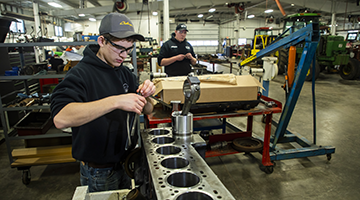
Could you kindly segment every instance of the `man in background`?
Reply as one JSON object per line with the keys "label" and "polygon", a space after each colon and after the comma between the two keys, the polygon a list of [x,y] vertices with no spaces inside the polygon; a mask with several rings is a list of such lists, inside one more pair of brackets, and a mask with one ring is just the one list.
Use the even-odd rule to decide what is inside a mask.
{"label": "man in background", "polygon": [[174,76],[187,76],[191,71],[191,65],[195,65],[197,60],[196,61],[195,54],[193,48],[189,42],[187,42],[186,37],[188,31],[186,24],[179,24],[176,28],[175,32],[172,34],[172,38],[163,44],[160,50],[158,57],[158,64],[161,66],[165,66],[165,72],[169,77]]}

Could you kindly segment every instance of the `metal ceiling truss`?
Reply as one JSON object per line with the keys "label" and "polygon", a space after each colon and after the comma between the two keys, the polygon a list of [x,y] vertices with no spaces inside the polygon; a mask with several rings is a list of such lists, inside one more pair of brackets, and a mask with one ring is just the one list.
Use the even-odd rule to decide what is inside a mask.
{"label": "metal ceiling truss", "polygon": [[[212,20],[219,22],[230,21],[236,19],[236,14],[240,13],[240,19],[244,19],[246,14],[254,14],[258,18],[264,17],[265,18],[272,15],[276,18],[283,18],[275,2],[271,0],[235,1],[228,1],[227,5],[223,0],[215,1],[203,0],[191,1],[185,0],[181,1],[175,0],[170,0],[170,17],[173,17],[177,20],[185,20],[185,19],[194,21],[203,20],[197,17],[197,14],[204,14],[203,21],[207,16],[213,15]],[[50,9],[52,15],[60,18],[78,21],[83,19],[78,17],[78,14],[99,15],[104,15],[110,12],[113,12],[113,6],[108,3],[104,6],[96,0],[56,0],[63,5],[63,9],[55,9],[47,4],[48,1],[42,0],[38,0],[39,8],[44,12],[48,12]],[[331,6],[333,0],[321,0],[317,1],[311,0],[281,0],[281,3],[287,14],[292,14],[298,12],[298,9],[307,7],[312,11],[319,11],[325,19],[330,19],[332,11]],[[360,15],[360,8],[357,4],[358,0],[336,0],[336,17],[347,18],[347,15]],[[30,1],[8,0],[3,0],[4,4],[13,5],[9,7],[16,7],[25,10],[32,10],[32,4]],[[145,3],[141,0],[127,0],[128,8],[125,13],[141,12],[141,6]],[[159,11],[163,10],[163,2],[158,0],[150,0],[146,3],[150,6],[150,11]],[[269,14],[264,13],[264,9],[274,9],[273,13]],[[210,13],[207,11],[211,8],[216,8],[215,13]],[[238,13],[236,10],[236,6],[238,6],[241,5],[242,9]],[[96,7],[85,7],[87,2]],[[142,12],[147,13],[149,11],[145,10]],[[9,10],[13,12],[21,13],[19,12]]]}

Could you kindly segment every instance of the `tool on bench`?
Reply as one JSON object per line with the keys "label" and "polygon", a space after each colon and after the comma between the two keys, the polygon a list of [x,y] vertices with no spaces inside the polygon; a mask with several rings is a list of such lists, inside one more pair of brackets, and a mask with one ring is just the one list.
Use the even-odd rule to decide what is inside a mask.
{"label": "tool on bench", "polygon": [[260,98],[260,102],[262,103],[267,107],[277,107],[277,104],[273,101],[266,101]]}

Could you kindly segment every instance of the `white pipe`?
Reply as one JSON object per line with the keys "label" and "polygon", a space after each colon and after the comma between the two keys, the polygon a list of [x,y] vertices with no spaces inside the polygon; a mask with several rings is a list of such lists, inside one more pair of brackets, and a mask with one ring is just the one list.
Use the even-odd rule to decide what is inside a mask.
{"label": "white pipe", "polygon": [[238,43],[240,35],[240,13],[238,13],[237,16],[237,24],[236,28],[237,30],[236,39],[235,43],[236,41],[235,45],[238,50]]}
{"label": "white pipe", "polygon": [[331,21],[331,31],[330,29],[331,35],[335,35],[336,31],[336,25],[335,16],[336,18],[335,14],[336,15],[335,11],[335,7],[336,1],[334,0],[332,0],[332,5],[331,10],[332,14]]}
{"label": "white pipe", "polygon": [[[34,1],[33,6],[34,19],[35,25],[35,37],[39,36],[37,35],[36,35],[40,30],[41,23],[39,13],[39,4],[35,2]],[[41,35],[42,37],[42,34]]]}
{"label": "white pipe", "polygon": [[170,31],[169,16],[169,0],[164,0],[163,5],[163,30],[164,28],[163,42],[167,41],[169,39],[170,35]]}
{"label": "white pipe", "polygon": [[[33,4],[33,9],[35,26],[34,29],[35,38],[39,37],[37,36],[42,36],[42,30],[40,35],[38,35],[38,33],[41,29],[40,30],[41,23],[39,13],[39,4],[34,1]],[[43,48],[34,47],[35,57],[36,63],[40,63],[40,61],[45,60],[39,57],[42,56],[39,51],[43,51],[42,52],[43,55],[45,51],[44,52]]]}
{"label": "white pipe", "polygon": [[331,34],[331,35],[335,35],[336,33],[336,23],[335,19],[336,17],[336,13],[332,13],[331,26],[331,32],[330,30]]}

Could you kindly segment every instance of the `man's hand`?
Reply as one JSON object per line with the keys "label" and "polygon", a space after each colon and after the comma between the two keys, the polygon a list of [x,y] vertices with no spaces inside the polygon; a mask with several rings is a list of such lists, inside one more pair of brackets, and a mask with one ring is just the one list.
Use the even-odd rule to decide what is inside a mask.
{"label": "man's hand", "polygon": [[137,91],[139,93],[144,97],[145,97],[147,102],[146,103],[143,108],[143,113],[146,114],[150,114],[153,110],[153,104],[151,98],[149,96],[153,95],[155,92],[156,87],[154,85],[150,80],[145,80],[139,87]]}
{"label": "man's hand", "polygon": [[182,61],[186,56],[187,55],[180,54],[176,56],[174,57],[176,57],[176,61]]}
{"label": "man's hand", "polygon": [[116,102],[114,102],[117,108],[122,110],[130,112],[134,112],[140,115],[142,112],[143,108],[147,102],[147,100],[143,96],[133,93],[127,93],[129,94],[125,94],[114,96],[113,97]]}
{"label": "man's hand", "polygon": [[155,93],[155,89],[156,89],[153,83],[149,80],[146,80],[142,83],[144,84],[141,84],[137,90],[137,93],[140,93],[144,98],[145,96],[145,98],[150,96],[154,94]]}
{"label": "man's hand", "polygon": [[192,65],[195,65],[197,60],[195,60],[197,59],[193,57],[191,53],[188,53],[185,55],[187,59],[189,59]]}
{"label": "man's hand", "polygon": [[188,53],[185,55],[187,59],[191,59],[190,60],[194,58],[191,53]]}

